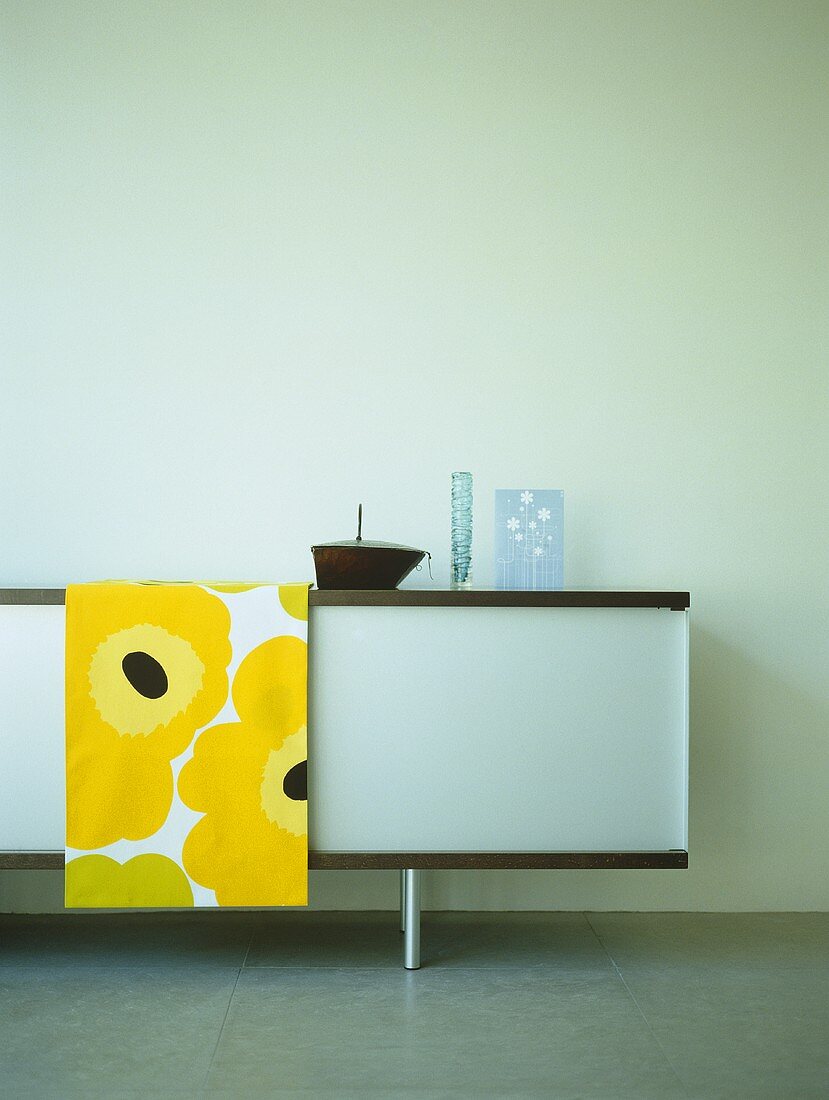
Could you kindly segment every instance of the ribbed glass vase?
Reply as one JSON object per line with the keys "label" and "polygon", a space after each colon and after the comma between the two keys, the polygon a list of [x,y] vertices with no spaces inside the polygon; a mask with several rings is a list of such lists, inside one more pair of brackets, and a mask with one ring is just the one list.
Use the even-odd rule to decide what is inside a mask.
{"label": "ribbed glass vase", "polygon": [[450,581],[452,589],[470,587],[472,583],[471,554],[472,540],[472,474],[468,472],[453,472],[451,486],[451,536],[450,559]]}

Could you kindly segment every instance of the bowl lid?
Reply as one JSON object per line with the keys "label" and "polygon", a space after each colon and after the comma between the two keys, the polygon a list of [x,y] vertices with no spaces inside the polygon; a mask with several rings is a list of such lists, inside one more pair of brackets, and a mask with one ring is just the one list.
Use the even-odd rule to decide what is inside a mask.
{"label": "bowl lid", "polygon": [[377,541],[364,540],[361,535],[362,521],[362,504],[358,505],[358,530],[356,539],[339,541],[313,545],[311,548],[313,552],[319,549],[332,548],[373,549],[398,550],[425,555],[426,552],[413,547],[392,543]]}
{"label": "bowl lid", "polygon": [[365,540],[361,539],[354,539],[313,545],[312,550],[331,548],[376,549],[391,549],[424,554],[424,551],[408,546],[386,542]]}

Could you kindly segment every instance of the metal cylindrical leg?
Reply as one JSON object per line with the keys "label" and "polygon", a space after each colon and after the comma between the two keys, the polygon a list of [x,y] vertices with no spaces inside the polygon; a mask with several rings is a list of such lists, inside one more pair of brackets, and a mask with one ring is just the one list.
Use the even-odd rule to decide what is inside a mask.
{"label": "metal cylindrical leg", "polygon": [[404,938],[404,967],[411,970],[420,968],[420,871],[413,869],[404,869],[404,913],[405,917]]}
{"label": "metal cylindrical leg", "polygon": [[401,869],[399,873],[400,905],[400,929],[401,933],[405,933],[406,924],[405,917],[406,889],[405,870]]}

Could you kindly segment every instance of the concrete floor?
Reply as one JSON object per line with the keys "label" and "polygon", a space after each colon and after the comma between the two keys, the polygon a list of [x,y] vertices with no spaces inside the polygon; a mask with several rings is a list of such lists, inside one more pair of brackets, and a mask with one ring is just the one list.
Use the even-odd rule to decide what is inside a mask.
{"label": "concrete floor", "polygon": [[440,913],[423,915],[423,969],[407,973],[400,966],[401,939],[395,913],[208,913],[30,917],[0,916],[0,1095],[10,1098],[229,1097],[451,1097],[670,1098],[674,1097],[821,1098],[829,1097],[829,914],[724,914]]}

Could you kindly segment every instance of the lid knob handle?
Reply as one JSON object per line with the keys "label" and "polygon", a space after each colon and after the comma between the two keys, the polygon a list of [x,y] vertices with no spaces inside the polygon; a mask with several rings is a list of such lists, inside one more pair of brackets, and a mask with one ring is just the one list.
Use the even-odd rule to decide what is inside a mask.
{"label": "lid knob handle", "polygon": [[362,505],[361,502],[358,506],[358,528],[357,537],[356,541],[362,541],[361,531],[362,523]]}

